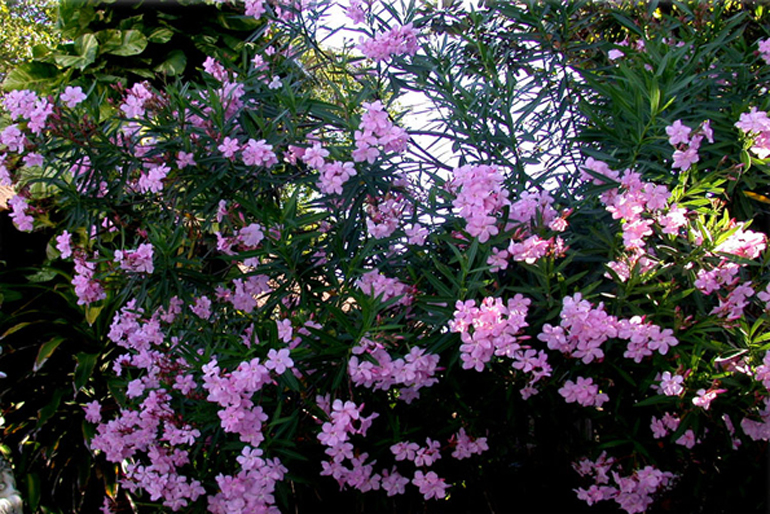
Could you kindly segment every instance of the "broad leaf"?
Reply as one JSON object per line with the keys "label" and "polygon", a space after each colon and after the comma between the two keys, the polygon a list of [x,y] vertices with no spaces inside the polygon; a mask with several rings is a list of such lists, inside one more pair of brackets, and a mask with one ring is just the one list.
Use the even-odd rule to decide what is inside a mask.
{"label": "broad leaf", "polygon": [[50,89],[52,82],[57,82],[61,76],[57,67],[51,64],[39,62],[29,62],[21,65],[10,71],[3,82],[2,87],[5,91],[27,89],[39,92],[46,91]]}
{"label": "broad leaf", "polygon": [[145,49],[148,43],[147,38],[138,30],[106,30],[98,33],[97,36],[101,44],[100,53],[104,53],[121,56],[130,56],[142,53]]}

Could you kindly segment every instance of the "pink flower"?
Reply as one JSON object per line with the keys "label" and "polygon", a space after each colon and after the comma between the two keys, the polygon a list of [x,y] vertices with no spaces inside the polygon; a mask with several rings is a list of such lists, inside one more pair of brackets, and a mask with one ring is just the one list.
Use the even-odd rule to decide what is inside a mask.
{"label": "pink flower", "polygon": [[245,16],[251,16],[256,19],[260,19],[265,11],[265,0],[245,0]]}
{"label": "pink flower", "polygon": [[394,56],[403,55],[413,56],[417,52],[418,46],[417,39],[417,35],[411,23],[400,27],[396,27],[385,33],[379,33],[373,38],[367,39],[361,38],[358,47],[364,56],[376,62],[381,62],[386,61]]}
{"label": "pink flower", "polygon": [[407,237],[407,243],[413,245],[419,246],[423,246],[429,234],[429,230],[418,223],[414,223],[412,226],[404,230],[405,234]]}
{"label": "pink flower", "polygon": [[387,492],[387,496],[392,496],[405,493],[405,487],[409,482],[409,480],[398,473],[394,467],[390,472],[383,470],[381,484],[382,488]]}
{"label": "pink flower", "polygon": [[325,194],[336,194],[341,195],[343,191],[343,185],[353,176],[357,174],[353,162],[345,162],[335,161],[331,163],[324,163],[319,170],[318,189]]}
{"label": "pink flower", "polygon": [[306,149],[302,158],[311,168],[320,169],[324,166],[325,160],[324,160],[329,154],[328,150],[323,148],[320,142],[315,142],[311,148]]}
{"label": "pink flower", "polygon": [[12,209],[10,216],[14,224],[19,231],[30,232],[33,230],[33,224],[34,218],[27,213],[29,206],[26,201],[25,198],[17,194],[9,199],[7,203]]}
{"label": "pink flower", "polygon": [[651,420],[651,429],[653,433],[653,438],[659,439],[665,437],[668,433],[668,429],[661,419],[660,420],[653,416]]}
{"label": "pink flower", "polygon": [[232,160],[236,152],[240,150],[240,145],[237,139],[228,137],[225,137],[222,142],[217,148],[221,152],[225,158]]}
{"label": "pink flower", "polygon": [[697,149],[690,147],[685,150],[676,150],[673,155],[673,161],[672,168],[684,171],[690,168],[694,164],[699,161],[699,157]]}
{"label": "pink flower", "polygon": [[697,442],[696,440],[694,431],[692,429],[688,429],[675,441],[677,444],[682,445],[689,449],[693,448]]}
{"label": "pink flower", "polygon": [[154,250],[152,244],[146,243],[140,245],[137,249],[124,252],[119,250],[115,252],[115,261],[119,263],[121,268],[128,271],[152,274],[154,270],[153,261],[153,256]]}
{"label": "pink flower", "polygon": [[77,86],[75,87],[67,86],[64,91],[60,96],[60,100],[69,108],[73,108],[84,100],[86,96],[83,92],[81,87]]}
{"label": "pink flower", "polygon": [[663,393],[668,396],[677,396],[682,393],[684,389],[682,385],[684,378],[680,375],[672,375],[668,370],[661,375],[660,382],[660,388]]}
{"label": "pink flower", "polygon": [[182,151],[178,151],[176,163],[178,168],[182,169],[188,166],[194,166],[197,164],[194,159],[194,153],[189,153]]}
{"label": "pink flower", "polygon": [[273,370],[279,375],[284,373],[287,368],[291,368],[294,366],[294,362],[290,357],[290,350],[284,348],[277,351],[274,349],[270,349],[267,356],[267,360],[264,365],[268,369]]}
{"label": "pink flower", "polygon": [[243,162],[248,166],[261,166],[270,167],[278,162],[276,155],[272,150],[273,146],[266,143],[264,139],[258,141],[253,139],[249,139],[242,149]]}
{"label": "pink flower", "polygon": [[200,296],[196,301],[195,305],[189,307],[193,313],[203,319],[208,319],[211,315],[211,302],[207,296]]}
{"label": "pink flower", "polygon": [[256,248],[264,238],[263,227],[257,223],[253,223],[239,230],[238,234],[238,238],[243,245],[250,248]]}
{"label": "pink flower", "polygon": [[391,452],[394,454],[396,461],[407,460],[414,461],[416,455],[416,451],[420,448],[418,444],[413,442],[400,442],[395,444],[390,447]]}
{"label": "pink flower", "polygon": [[699,389],[696,393],[697,396],[692,399],[692,403],[696,406],[703,408],[705,410],[709,410],[711,402],[716,399],[717,395],[723,393],[727,391],[726,389],[709,389],[708,391],[704,389]]}
{"label": "pink flower", "polygon": [[62,234],[56,237],[57,244],[56,245],[57,250],[61,253],[61,258],[64,259],[68,258],[72,255],[71,244],[71,235],[66,229]]}
{"label": "pink flower", "polygon": [[354,24],[364,23],[365,18],[365,14],[362,8],[361,4],[361,0],[350,0],[349,6],[347,7],[345,12],[346,16],[352,20]]}
{"label": "pink flower", "polygon": [[592,406],[601,407],[602,404],[610,399],[605,393],[600,393],[597,385],[593,384],[593,379],[589,378],[577,377],[577,383],[567,380],[563,387],[558,390],[559,394],[562,395],[567,403],[571,403],[576,402],[584,406]]}
{"label": "pink flower", "polygon": [[290,319],[279,320],[281,321],[276,320],[276,324],[278,333],[278,338],[282,341],[288,343],[292,341],[293,335],[293,329],[292,324]]}
{"label": "pink flower", "polygon": [[101,423],[101,406],[98,401],[95,400],[83,406],[85,413],[85,418],[88,422],[93,423]]}
{"label": "pink flower", "polygon": [[689,144],[690,140],[689,137],[692,129],[682,124],[681,120],[677,120],[671,125],[664,129],[669,136],[669,143],[673,146],[680,144]]}
{"label": "pink flower", "polygon": [[141,193],[151,192],[158,193],[163,189],[163,182],[171,168],[165,165],[151,165],[147,173],[142,173],[138,182],[138,188]]}
{"label": "pink flower", "polygon": [[425,474],[421,471],[417,470],[412,481],[414,485],[418,486],[420,491],[426,500],[433,498],[438,499],[443,499],[446,495],[446,490],[449,486],[444,483],[444,479],[438,477],[436,473],[432,471]]}
{"label": "pink flower", "polygon": [[216,60],[210,56],[204,60],[203,65],[204,71],[210,74],[216,79],[220,81],[225,81],[227,78],[227,74],[225,68]]}

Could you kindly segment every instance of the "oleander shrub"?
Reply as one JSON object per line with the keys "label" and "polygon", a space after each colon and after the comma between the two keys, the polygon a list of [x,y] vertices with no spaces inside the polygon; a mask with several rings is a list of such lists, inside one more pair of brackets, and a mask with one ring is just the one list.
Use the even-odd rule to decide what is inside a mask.
{"label": "oleander shrub", "polygon": [[[770,292],[765,233],[750,222],[765,211],[769,121],[762,86],[770,53],[762,6],[627,6],[569,2],[489,2],[477,7],[351,2],[346,11],[357,41],[337,49],[323,46],[326,4],[249,2],[243,8],[261,27],[236,60],[204,59],[200,78],[169,80],[161,87],[140,80],[113,91],[66,84],[50,96],[14,89],[2,101],[11,123],[1,132],[3,181],[16,187],[10,215],[19,231],[53,230],[46,270],[57,269],[55,287],[93,348],[55,350],[76,356],[75,389],[61,398],[85,420],[84,441],[103,470],[93,479],[105,485],[105,512],[450,511],[757,511],[765,505],[766,442],[770,433],[768,323]],[[424,127],[407,105],[413,93],[423,94]]]}

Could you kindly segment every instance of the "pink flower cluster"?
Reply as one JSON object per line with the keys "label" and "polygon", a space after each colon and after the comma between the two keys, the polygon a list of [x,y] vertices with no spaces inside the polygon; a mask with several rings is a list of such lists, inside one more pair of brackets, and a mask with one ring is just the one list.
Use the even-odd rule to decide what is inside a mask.
{"label": "pink flower cluster", "polygon": [[390,236],[398,229],[404,212],[407,207],[407,203],[402,195],[389,193],[381,197],[371,197],[367,198],[366,211],[367,216],[366,220],[367,232],[376,239],[382,239]]}
{"label": "pink flower cluster", "polygon": [[249,275],[244,278],[237,278],[232,280],[233,287],[232,290],[221,287],[218,290],[218,299],[224,301],[230,302],[234,308],[245,313],[250,313],[257,307],[259,298],[273,290],[269,283],[269,277],[265,275]]}
{"label": "pink flower cluster", "polygon": [[578,358],[587,364],[595,360],[599,361],[604,358],[604,352],[601,346],[608,339],[617,337],[617,318],[609,315],[605,312],[602,302],[595,308],[587,301],[583,299],[581,293],[576,293],[573,297],[568,296],[563,299],[563,306],[560,316],[561,320],[560,325],[555,327],[548,323],[544,324],[542,333],[538,335],[538,339],[546,343],[549,349],[557,350],[574,358]]}
{"label": "pink flower cluster", "polygon": [[409,287],[405,284],[394,278],[390,278],[385,276],[375,269],[364,273],[359,280],[357,280],[356,285],[361,291],[375,298],[379,298],[383,303],[397,298],[396,304],[407,306],[411,304],[413,300],[413,294]]}
{"label": "pink flower cluster", "polygon": [[406,25],[394,28],[386,32],[376,34],[373,38],[365,39],[361,37],[359,42],[358,49],[362,52],[364,56],[372,60],[377,63],[389,60],[391,57],[403,55],[414,56],[419,47],[417,40],[417,34],[411,23]]}
{"label": "pink flower cluster", "polygon": [[354,24],[359,24],[364,22],[365,18],[365,13],[362,4],[362,0],[350,0],[348,7],[346,9],[345,13],[348,18],[352,20]]}
{"label": "pink flower cluster", "polygon": [[677,120],[665,129],[669,137],[669,142],[675,149],[673,156],[673,163],[672,168],[684,171],[688,169],[699,160],[698,150],[704,137],[711,143],[713,143],[713,132],[710,126],[709,120],[704,121],[696,132],[691,137],[692,129],[683,124],[681,120]]}
{"label": "pink flower cluster", "polygon": [[4,145],[7,151],[18,153],[22,153],[26,149],[28,142],[26,135],[21,131],[15,123],[4,128],[0,134],[0,144]]}
{"label": "pink flower cluster", "polygon": [[265,139],[257,140],[250,138],[240,149],[242,156],[243,163],[248,166],[253,166],[269,168],[278,163],[277,157],[273,150],[273,146],[267,143]]}
{"label": "pink flower cluster", "polygon": [[[132,492],[143,488],[154,502],[163,497],[163,504],[177,511],[206,492],[197,481],[188,482],[179,472],[180,467],[188,464],[188,452],[179,446],[193,445],[200,435],[199,431],[183,423],[182,418],[171,409],[170,394],[162,386],[167,385],[189,398],[198,397],[196,382],[184,358],[172,361],[168,350],[175,342],[168,346],[160,322],[172,323],[182,311],[182,301],[173,298],[168,308],[157,312],[148,320],[133,299],[114,317],[108,336],[116,344],[131,351],[116,360],[116,370],[119,376],[124,365],[131,365],[146,371],[145,375],[128,383],[128,398],[146,396],[137,410],[123,409],[119,417],[97,426],[97,434],[92,443],[93,449],[103,451],[109,460],[117,462],[144,454],[150,465],[135,462],[128,467],[124,483]],[[271,371],[278,374],[294,366],[286,349],[270,351],[264,366],[258,357],[241,363],[232,372],[222,373],[215,356],[202,368],[203,378],[202,389],[208,392],[206,400],[217,404],[220,423],[225,432],[236,433],[246,445],[237,460],[241,468],[235,476],[218,475],[219,493],[208,497],[209,511],[224,513],[276,512],[273,495],[276,482],[283,479],[286,470],[277,459],[264,459],[258,446],[263,439],[262,424],[268,419],[260,406],[255,406],[252,397],[267,384],[272,383]],[[95,422],[102,421],[98,409],[90,405],[89,416]]]}
{"label": "pink flower cluster", "polygon": [[[353,354],[348,362],[348,372],[354,384],[375,390],[387,390],[396,385],[403,385],[399,392],[399,399],[411,403],[414,399],[419,398],[419,390],[424,387],[430,387],[438,381],[434,376],[437,370],[439,356],[434,354],[426,354],[424,349],[415,346],[402,358],[394,359],[383,346],[365,338],[358,345],[352,349]],[[358,356],[365,354],[371,356],[376,362]]]}
{"label": "pink flower cluster", "polygon": [[[99,423],[96,436],[91,440],[91,449],[103,452],[108,461],[119,462],[133,458],[134,462],[128,465],[123,485],[132,491],[142,489],[148,492],[152,501],[163,498],[163,504],[173,510],[180,510],[206,492],[197,480],[190,480],[180,473],[180,469],[189,463],[189,452],[180,446],[192,445],[200,434],[198,430],[182,422],[170,406],[171,396],[160,383],[181,372],[186,366],[182,361],[172,362],[168,356],[155,348],[166,340],[158,320],[153,318],[142,322],[142,312],[134,306],[136,302],[132,300],[115,315],[108,336],[111,341],[133,352],[118,357],[115,362],[116,371],[119,376],[123,366],[129,364],[147,372],[143,376],[130,382],[127,391],[128,398],[136,398],[144,396],[137,409],[123,408],[115,419]],[[90,416],[92,420],[101,420],[93,405]],[[135,460],[143,455],[150,463],[145,464]]]}
{"label": "pink flower cluster", "polygon": [[393,124],[381,101],[377,101],[370,103],[363,102],[362,106],[365,110],[358,128],[354,133],[355,148],[352,153],[353,162],[361,162],[365,161],[371,164],[383,153],[401,153],[406,149],[408,141],[408,134],[406,130]]}
{"label": "pink flower cluster", "polygon": [[656,220],[663,229],[663,233],[677,235],[680,227],[686,225],[687,221],[683,215],[672,206],[668,213],[675,212],[673,216],[664,215],[663,211],[667,209],[669,203],[670,193],[666,186],[641,181],[641,175],[627,169],[620,179],[621,188],[610,190],[602,195],[602,200],[605,204],[607,211],[612,214],[613,219],[622,220],[623,241],[625,249],[633,254],[641,254],[645,247],[645,238],[653,234],[652,226]]}
{"label": "pink flower cluster", "polygon": [[149,192],[158,193],[162,191],[163,187],[163,181],[171,170],[166,164],[150,164],[146,166],[147,169],[141,173],[137,183],[137,190],[141,193],[145,193]]}
{"label": "pink flower cluster", "polygon": [[606,276],[624,282],[630,278],[632,273],[645,273],[656,267],[656,258],[647,251],[647,239],[654,234],[656,226],[662,234],[676,237],[681,235],[681,229],[689,225],[689,211],[670,202],[670,193],[666,186],[642,181],[640,174],[627,170],[622,174],[609,168],[607,164],[588,157],[581,171],[583,180],[591,180],[596,184],[603,184],[609,181],[619,182],[620,186],[604,192],[600,198],[614,219],[621,220],[622,236],[625,253],[616,260],[606,264],[613,274],[608,272]]}
{"label": "pink flower cluster", "polygon": [[115,261],[119,264],[121,269],[132,272],[152,274],[154,270],[153,259],[154,249],[152,244],[146,243],[140,245],[136,250],[123,251],[119,250],[115,252]]}
{"label": "pink flower cluster", "polygon": [[417,443],[409,442],[400,442],[391,446],[390,449],[394,456],[396,461],[408,460],[414,462],[416,466],[430,466],[435,462],[441,458],[440,450],[441,445],[438,441],[434,441],[426,437],[426,447],[420,447]]}
{"label": "pink flower cluster", "polygon": [[78,298],[78,305],[86,305],[106,298],[106,293],[101,283],[94,278],[96,263],[87,261],[84,257],[79,256],[75,258],[75,264],[74,268],[75,274],[71,282],[75,289],[75,293]]}
{"label": "pink flower cluster", "polygon": [[[341,488],[348,486],[364,492],[371,490],[379,490],[380,486],[385,486],[382,475],[373,472],[373,463],[367,464],[368,453],[354,455],[352,443],[348,442],[350,435],[360,435],[365,436],[374,419],[380,415],[376,412],[366,417],[362,416],[363,405],[357,406],[353,401],[344,401],[338,399],[328,408],[324,409],[330,420],[322,424],[321,432],[317,436],[319,441],[328,448],[324,452],[331,457],[331,461],[323,461],[321,476],[331,476],[336,479]],[[395,472],[390,477],[390,482],[394,487],[398,487],[400,475],[396,476]],[[319,405],[323,408],[328,404],[325,399],[319,397]],[[344,466],[346,460],[350,461],[352,468],[348,468]],[[403,484],[400,488],[403,493]]]}
{"label": "pink flower cluster", "polygon": [[[679,427],[681,420],[667,412],[659,419],[654,416],[651,419],[651,423],[650,427],[653,433],[653,437],[657,439],[665,437],[671,432],[675,432]],[[685,447],[691,449],[700,442],[697,438],[693,429],[687,429],[674,443]]]}
{"label": "pink flower cluster", "polygon": [[664,356],[669,348],[678,344],[678,340],[674,337],[672,329],[663,329],[651,323],[646,323],[642,317],[636,316],[629,319],[619,319],[606,313],[601,302],[595,309],[588,301],[583,299],[579,292],[573,296],[564,298],[560,325],[555,327],[550,324],[544,324],[542,333],[538,335],[538,339],[546,343],[549,349],[558,350],[571,357],[581,359],[585,364],[604,358],[604,352],[601,347],[604,342],[612,338],[626,339],[628,343],[624,356],[638,362],[657,351]]}
{"label": "pink flower cluster", "polygon": [[[27,127],[33,134],[41,134],[49,117],[53,111],[53,105],[47,100],[43,98],[39,98],[35,92],[28,90],[17,90],[11,91],[4,95],[2,102],[4,107],[9,113],[13,122],[24,119],[28,120]],[[24,148],[14,145],[15,150],[5,142],[5,138],[0,138],[0,141],[7,146],[12,151],[20,151]],[[10,125],[6,130],[11,127],[15,127],[15,125]]]}
{"label": "pink flower cluster", "polygon": [[240,363],[236,370],[226,373],[221,372],[216,358],[212,357],[211,361],[203,366],[203,387],[208,393],[207,400],[219,405],[218,415],[220,419],[220,424],[225,432],[238,434],[241,441],[256,447],[263,441],[262,424],[268,419],[261,406],[254,404],[251,397],[265,385],[271,382],[270,371],[257,357],[249,361]]}
{"label": "pink flower cluster", "polygon": [[743,222],[736,223],[732,222],[729,228],[734,230],[725,240],[712,249],[714,253],[724,253],[733,255],[745,259],[757,259],[766,248],[767,237],[764,233],[747,230]]}
{"label": "pink flower cluster", "polygon": [[464,428],[460,428],[457,434],[455,434],[450,442],[455,442],[455,448],[451,456],[460,460],[470,457],[475,454],[480,454],[489,449],[486,436],[474,439],[467,434]]}
{"label": "pink flower cluster", "polygon": [[335,162],[325,163],[319,169],[318,187],[321,192],[328,195],[333,194],[341,195],[343,191],[343,186],[349,179],[357,174],[354,163],[350,162],[333,161]]}
{"label": "pink flower cluster", "polygon": [[288,470],[283,466],[278,458],[268,459],[262,458],[262,449],[245,446],[237,460],[241,468],[235,476],[220,474],[215,478],[220,492],[208,498],[208,511],[214,514],[249,514],[256,513],[277,514],[281,511],[274,505],[275,501],[274,493],[276,484],[283,479]]}
{"label": "pink flower cluster", "polygon": [[507,248],[502,250],[493,248],[487,262],[490,266],[492,272],[507,269],[509,259],[519,262],[534,263],[541,258],[547,255],[562,256],[566,250],[563,240],[559,237],[553,237],[546,239],[537,234],[533,234],[533,230],[545,227],[552,231],[561,232],[567,229],[566,213],[560,216],[553,206],[553,199],[547,191],[536,193],[524,191],[517,200],[510,204],[509,219],[506,230],[516,230]]}
{"label": "pink flower cluster", "polygon": [[[757,258],[766,248],[767,236],[763,233],[746,230],[743,224],[731,223],[733,231],[726,239],[712,249],[707,255],[726,254],[733,255],[745,260],[736,262],[728,260],[722,256],[716,266],[710,269],[703,268],[698,271],[695,286],[705,295],[710,295],[715,292],[726,291],[726,294],[719,294],[719,303],[709,314],[724,318],[728,321],[734,321],[742,317],[745,309],[749,304],[749,298],[756,294],[750,281],[739,284],[740,280],[738,275],[741,268],[746,266],[746,260]],[[760,301],[764,296],[760,292]]]}
{"label": "pink flower cluster", "polygon": [[525,319],[531,301],[519,294],[505,302],[500,298],[486,297],[478,308],[474,300],[464,302],[457,300],[453,318],[449,323],[450,332],[460,333],[462,342],[460,349],[463,369],[473,369],[482,372],[493,356],[504,356],[513,360],[512,366],[520,371],[531,375],[529,385],[521,392],[526,396],[533,394],[531,386],[542,378],[550,375],[551,369],[545,353],[519,344],[528,337],[520,335],[528,324]]}
{"label": "pink flower cluster", "polygon": [[742,113],[739,118],[739,121],[735,123],[735,127],[741,130],[746,135],[753,138],[753,142],[750,150],[757,155],[760,159],[766,159],[770,154],[770,119],[765,111],[758,111],[756,107],[752,107],[748,113]]}
{"label": "pink flower cluster", "polygon": [[577,382],[568,379],[557,392],[564,398],[567,403],[572,403],[576,402],[583,406],[589,406],[600,407],[610,398],[604,393],[600,393],[598,385],[594,384],[592,378],[577,377]]}
{"label": "pink flower cluster", "polygon": [[654,416],[651,419],[651,423],[650,427],[653,433],[653,438],[659,439],[667,436],[671,432],[676,431],[680,423],[680,419],[667,412],[659,419]]}
{"label": "pink flower cluster", "polygon": [[[646,511],[653,502],[653,495],[669,485],[675,477],[673,473],[661,471],[649,465],[635,471],[629,476],[622,476],[611,468],[615,465],[614,459],[606,457],[604,451],[594,463],[586,458],[573,466],[580,476],[591,478],[594,483],[588,489],[580,488],[575,490],[579,499],[591,505],[599,501],[608,500],[614,500],[618,506],[629,514],[642,513]],[[615,484],[610,486],[610,475]]]}
{"label": "pink flower cluster", "polygon": [[123,103],[120,106],[120,110],[125,114],[127,118],[134,118],[132,119],[142,118],[145,114],[145,104],[155,96],[153,94],[144,83],[136,83],[127,93]]}
{"label": "pink flower cluster", "polygon": [[[348,486],[363,492],[382,489],[390,496],[404,494],[406,486],[410,482],[417,487],[425,499],[444,499],[449,485],[433,471],[416,470],[411,481],[396,470],[394,465],[390,470],[382,469],[381,473],[374,473],[374,461],[367,464],[368,454],[356,452],[354,446],[349,440],[352,435],[365,435],[372,422],[379,414],[373,413],[367,417],[362,416],[363,405],[358,406],[353,402],[336,399],[330,406],[328,397],[317,397],[318,404],[331,420],[323,423],[318,439],[328,448],[324,451],[332,460],[322,462],[322,476],[331,476],[337,480],[341,488]],[[390,449],[396,461],[411,461],[418,467],[428,467],[441,458],[441,443],[426,437],[426,446],[421,446],[413,442],[405,441],[392,444]],[[456,440],[455,458],[462,459],[487,450],[486,438],[471,439],[462,428],[449,442]],[[351,467],[344,466],[346,461],[350,461]]]}
{"label": "pink flower cluster", "polygon": [[764,407],[758,413],[759,420],[753,419],[749,417],[744,417],[741,422],[740,425],[745,434],[755,441],[759,440],[770,441],[770,397],[765,397],[764,402]]}
{"label": "pink flower cluster", "polygon": [[8,200],[8,205],[11,209],[10,217],[18,230],[26,232],[31,232],[33,229],[34,218],[27,213],[29,206],[25,198],[17,194]]}
{"label": "pink flower cluster", "polygon": [[446,490],[449,486],[444,481],[444,479],[439,477],[436,473],[432,471],[425,473],[421,470],[417,470],[412,481],[413,484],[418,487],[420,492],[426,500],[431,498],[442,499],[446,497]]}
{"label": "pink flower cluster", "polygon": [[452,203],[458,215],[467,221],[466,230],[473,237],[478,237],[480,243],[484,243],[499,233],[496,214],[500,213],[503,208],[510,205],[508,190],[504,186],[505,178],[498,167],[486,165],[467,165],[453,169],[453,177],[446,185],[448,191],[456,196]]}

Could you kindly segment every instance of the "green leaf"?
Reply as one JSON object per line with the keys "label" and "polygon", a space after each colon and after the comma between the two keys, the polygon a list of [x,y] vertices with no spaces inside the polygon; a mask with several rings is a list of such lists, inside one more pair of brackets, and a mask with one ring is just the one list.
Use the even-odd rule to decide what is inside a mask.
{"label": "green leaf", "polygon": [[76,355],[76,359],[77,363],[75,371],[74,386],[76,394],[84,387],[91,376],[95,367],[99,353],[95,354],[81,352]]}
{"label": "green leaf", "polygon": [[97,37],[101,43],[100,53],[104,53],[121,56],[127,56],[136,55],[142,53],[148,44],[148,39],[138,30],[106,30],[98,33]]}
{"label": "green leaf", "polygon": [[48,269],[49,270],[41,270],[33,274],[29,275],[25,277],[29,282],[36,283],[40,283],[47,282],[55,278],[57,274],[56,271]]}
{"label": "green leaf", "polygon": [[25,476],[26,490],[26,502],[29,506],[30,512],[35,512],[37,509],[40,501],[41,491],[40,479],[36,473],[30,473]]}
{"label": "green leaf", "polygon": [[647,398],[638,402],[633,405],[636,407],[641,407],[663,403],[672,403],[671,397],[664,395],[656,395]]}
{"label": "green leaf", "polygon": [[64,389],[59,388],[54,391],[52,399],[43,407],[38,412],[38,417],[37,428],[42,427],[57,411],[61,403],[61,399],[65,393]]}
{"label": "green leaf", "polygon": [[85,316],[87,321],[89,325],[93,325],[103,308],[103,306],[97,306],[87,305],[85,308]]}
{"label": "green leaf", "polygon": [[156,43],[163,44],[168,42],[172,38],[174,34],[172,30],[168,28],[163,27],[159,27],[154,29],[152,33],[148,36],[147,35],[147,40],[152,43]]}
{"label": "green leaf", "polygon": [[52,86],[61,76],[57,67],[51,64],[40,62],[29,62],[21,65],[10,71],[3,82],[2,87],[5,91],[28,89],[38,92],[47,92]]}
{"label": "green leaf", "polygon": [[54,54],[54,61],[59,65],[63,67],[70,67],[82,70],[95,62],[98,53],[99,43],[96,37],[92,34],[84,34],[75,41],[74,48],[74,55],[70,54]]}
{"label": "green leaf", "polygon": [[183,73],[187,63],[186,56],[182,50],[175,50],[170,52],[166,60],[154,68],[156,72],[165,74],[171,76],[175,76]]}
{"label": "green leaf", "polygon": [[0,336],[0,340],[1,340],[10,335],[25,327],[35,323],[37,322],[22,322],[15,325],[7,330]]}
{"label": "green leaf", "polygon": [[65,339],[64,337],[55,337],[41,345],[32,370],[35,372],[39,371],[44,364],[56,349]]}

